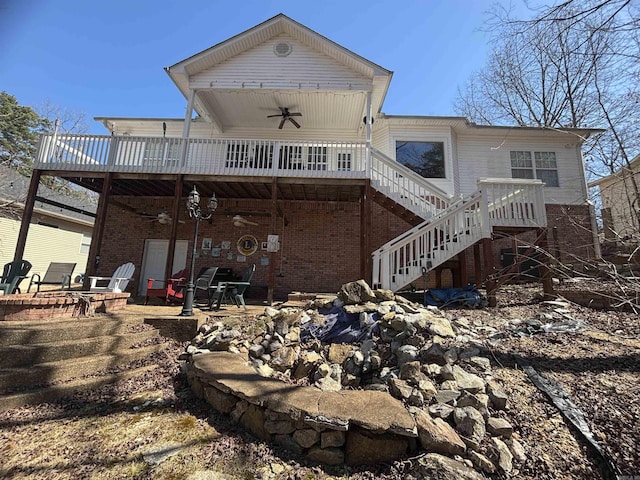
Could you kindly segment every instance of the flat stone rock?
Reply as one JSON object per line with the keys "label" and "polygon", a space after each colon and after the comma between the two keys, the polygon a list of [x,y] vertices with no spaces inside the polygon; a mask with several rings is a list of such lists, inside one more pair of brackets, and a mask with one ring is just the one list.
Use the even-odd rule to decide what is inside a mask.
{"label": "flat stone rock", "polygon": [[485,392],[485,384],[484,380],[480,377],[474,374],[467,372],[458,365],[454,365],[452,368],[454,379],[457,383],[459,388],[467,391],[471,393]]}
{"label": "flat stone rock", "polygon": [[486,477],[464,464],[464,463],[436,453],[429,453],[418,460],[414,473],[418,474],[418,478],[424,479],[451,480],[486,480]]}
{"label": "flat stone rock", "polygon": [[418,408],[412,408],[411,410],[416,420],[420,442],[422,446],[426,451],[451,455],[460,455],[464,453],[466,449],[466,445],[452,427],[440,418],[432,418],[430,414]]}
{"label": "flat stone rock", "polygon": [[348,424],[356,425],[376,433],[389,432],[404,436],[417,437],[417,431],[414,419],[401,402],[384,392],[370,391],[358,391],[324,392],[314,387],[300,387],[287,384],[276,379],[262,377],[239,356],[225,352],[213,352],[196,356],[189,367],[201,380],[246,400],[250,403],[267,407],[274,411],[288,415],[293,419],[321,416]]}
{"label": "flat stone rock", "polygon": [[502,418],[496,417],[490,417],[487,421],[487,429],[489,433],[495,436],[502,436],[506,438],[510,438],[513,432],[513,428],[511,424],[506,420]]}
{"label": "flat stone rock", "polygon": [[345,459],[344,453],[341,449],[337,448],[330,448],[324,449],[317,447],[313,447],[307,454],[307,459],[314,462],[330,465],[339,465],[344,463]]}
{"label": "flat stone rock", "polygon": [[351,465],[376,464],[392,461],[402,456],[406,453],[408,446],[408,440],[402,437],[385,435],[366,435],[360,432],[350,432],[347,438],[345,461]]}

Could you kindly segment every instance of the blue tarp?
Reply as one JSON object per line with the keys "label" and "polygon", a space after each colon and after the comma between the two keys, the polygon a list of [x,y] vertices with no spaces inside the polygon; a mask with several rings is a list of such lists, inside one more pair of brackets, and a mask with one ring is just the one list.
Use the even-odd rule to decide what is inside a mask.
{"label": "blue tarp", "polygon": [[467,285],[466,287],[460,288],[429,289],[425,294],[424,304],[427,305],[440,307],[453,306],[459,306],[477,308],[481,308],[487,306],[487,299],[477,289],[474,285]]}
{"label": "blue tarp", "polygon": [[320,324],[309,321],[301,324],[301,339],[305,341],[313,339],[317,339],[324,343],[353,343],[360,342],[371,337],[372,333],[377,330],[377,321],[379,317],[377,312],[367,313],[366,320],[361,324],[360,319],[360,315],[356,313],[348,313],[341,307],[334,307],[327,309],[320,309],[319,313],[325,316],[325,322]]}

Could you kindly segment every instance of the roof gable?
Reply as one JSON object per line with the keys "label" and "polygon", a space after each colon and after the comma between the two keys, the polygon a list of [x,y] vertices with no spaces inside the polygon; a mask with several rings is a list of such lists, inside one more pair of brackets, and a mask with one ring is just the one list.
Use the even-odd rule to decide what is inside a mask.
{"label": "roof gable", "polygon": [[256,26],[175,64],[166,69],[169,75],[183,73],[189,75],[194,75],[280,35],[285,34],[295,40],[329,56],[366,76],[390,75],[391,72],[369,61],[295,21],[283,14],[279,14]]}
{"label": "roof gable", "polygon": [[[283,33],[247,50],[191,76],[190,84],[192,88],[206,88],[210,87],[227,88],[248,88],[293,89],[317,88],[330,89],[333,84],[336,90],[350,89],[367,90],[371,88],[371,78],[355,70],[323,52],[319,52],[290,36]],[[279,56],[276,52],[282,45],[290,49],[286,56]]]}

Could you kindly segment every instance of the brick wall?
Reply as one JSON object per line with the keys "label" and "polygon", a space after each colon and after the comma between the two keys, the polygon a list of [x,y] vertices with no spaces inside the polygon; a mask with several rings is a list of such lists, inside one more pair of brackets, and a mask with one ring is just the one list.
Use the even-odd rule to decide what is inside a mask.
{"label": "brick wall", "polygon": [[[595,256],[591,228],[590,210],[588,205],[548,205],[546,207],[548,223],[548,249],[551,254],[559,258],[562,263],[572,265],[579,270],[584,261],[593,260]],[[494,238],[493,244],[494,264],[499,271],[502,264],[501,252],[505,249],[513,250],[514,238],[518,246],[524,246],[534,244],[537,234],[533,231],[513,235],[502,238]],[[470,282],[475,282],[473,248],[468,248],[467,253],[467,266]],[[484,276],[484,264],[482,264]]]}
{"label": "brick wall", "polygon": [[[276,296],[280,298],[292,291],[325,292],[336,292],[342,284],[360,278],[360,204],[351,202],[280,201],[278,204],[286,219],[278,217],[276,233],[270,231],[271,216],[244,216],[259,225],[235,228],[230,215],[215,214],[211,222],[205,221],[200,223],[198,239],[198,252],[203,238],[211,238],[214,246],[220,245],[222,241],[229,241],[232,247],[219,257],[201,257],[196,260],[196,273],[203,266],[231,267],[237,273],[253,262],[257,265],[252,284],[267,286],[270,266],[262,264],[263,258],[271,260],[266,252],[260,248],[243,263],[238,262],[237,240],[245,234],[254,235],[259,243],[266,242],[269,232],[280,236],[281,249],[275,256]],[[136,293],[143,259],[145,239],[169,239],[171,226],[160,224],[112,204],[109,208],[97,275],[108,276],[121,264],[130,261],[136,265],[136,281],[130,283],[127,290]],[[376,248],[409,228],[409,225],[381,207],[374,204],[372,246]],[[118,201],[134,206],[139,211],[153,215],[164,209],[170,210],[171,199],[138,197],[134,198],[119,197]],[[264,201],[220,199],[218,211],[266,212],[269,207]],[[186,218],[186,212],[181,212],[183,223],[179,224],[177,238],[189,241],[188,265],[191,254],[194,221]],[[264,289],[254,289],[254,294],[264,294]],[[231,259],[227,259],[227,253],[233,254]]]}
{"label": "brick wall", "polygon": [[[276,278],[276,298],[282,298],[292,291],[323,292],[336,292],[342,284],[361,278],[360,265],[361,256],[360,247],[360,207],[359,203],[339,202],[279,201],[278,204],[286,219],[278,217],[276,232],[270,232],[271,218],[267,215],[246,217],[259,224],[257,226],[235,227],[230,216],[217,213],[211,221],[201,221],[198,239],[198,252],[203,238],[212,238],[214,247],[225,241],[231,242],[231,248],[215,259],[210,256],[197,258],[196,273],[204,266],[230,267],[238,273],[252,263],[257,264],[252,284],[264,286],[268,284],[269,266],[262,263],[263,259],[272,261],[266,251],[260,249],[243,263],[238,262],[237,240],[245,234],[254,235],[259,243],[266,242],[269,232],[280,235],[281,249],[274,257]],[[144,250],[144,239],[169,239],[171,226],[159,224],[113,204],[109,208],[97,275],[108,276],[121,264],[130,261],[136,265],[136,280],[130,283],[127,290],[136,294]],[[557,227],[559,246],[564,261],[571,254],[592,258],[593,253],[588,206],[569,206],[547,205],[547,213],[550,227]],[[408,224],[377,204],[373,204],[371,247],[375,249],[410,228]],[[165,209],[171,211],[171,198],[118,197],[119,201],[133,206],[139,211],[153,215]],[[236,200],[220,199],[218,211],[268,212],[268,202],[255,200]],[[178,240],[189,240],[187,266],[191,255],[194,221],[186,218],[186,212],[181,208],[181,219],[185,222],[178,225]],[[500,265],[500,248],[512,248],[511,239],[495,241],[494,250],[496,267]],[[469,248],[468,261],[469,280],[473,282],[473,254]],[[520,236],[525,241],[534,241],[533,233]],[[254,294],[264,295],[264,289],[255,288]],[[554,247],[553,237],[550,230],[549,239],[550,247]],[[443,281],[450,283],[450,274],[443,275]],[[429,275],[429,285],[433,286],[433,275]],[[418,282],[417,287],[422,288],[424,282]]]}

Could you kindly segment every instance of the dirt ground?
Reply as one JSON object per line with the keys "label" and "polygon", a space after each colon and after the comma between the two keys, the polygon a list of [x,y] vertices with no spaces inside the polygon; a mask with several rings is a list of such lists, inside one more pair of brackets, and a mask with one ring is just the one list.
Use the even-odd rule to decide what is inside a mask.
{"label": "dirt ground", "polygon": [[[80,394],[61,402],[21,408],[0,413],[0,478],[33,479],[321,479],[407,479],[412,478],[412,458],[375,468],[319,467],[251,437],[223,415],[217,414],[193,396],[184,381],[177,358],[185,346],[171,341],[164,350],[150,360],[160,366],[145,375],[119,384]],[[450,320],[465,318],[492,360],[494,374],[509,396],[510,408],[505,412],[526,452],[526,460],[516,465],[510,479],[602,479],[602,467],[585,442],[574,431],[544,393],[536,388],[514,358],[521,358],[545,376],[561,383],[584,414],[590,430],[623,478],[640,474],[640,323],[634,313],[601,312],[571,304],[561,305],[541,302],[539,285],[507,286],[498,293],[498,308],[445,310]],[[541,333],[540,324],[582,321],[586,324],[573,333]],[[253,315],[264,308],[257,305],[246,316],[231,308],[218,315],[240,326],[250,327]],[[173,453],[167,460],[158,461],[157,450]]]}

